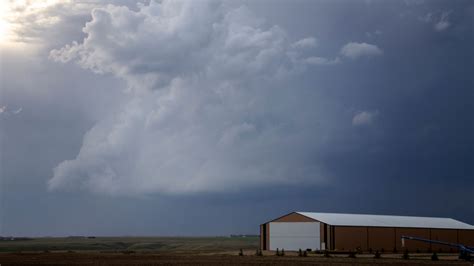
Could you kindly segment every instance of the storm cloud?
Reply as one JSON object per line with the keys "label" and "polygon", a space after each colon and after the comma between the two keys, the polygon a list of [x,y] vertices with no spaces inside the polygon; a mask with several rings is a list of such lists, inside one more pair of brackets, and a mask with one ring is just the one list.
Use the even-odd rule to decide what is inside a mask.
{"label": "storm cloud", "polygon": [[[232,190],[266,184],[320,182],[326,178],[316,163],[309,165],[305,164],[318,142],[308,145],[302,139],[306,136],[319,134],[312,121],[298,121],[293,117],[312,110],[301,110],[295,105],[278,106],[284,104],[286,94],[296,94],[298,89],[291,85],[309,65],[330,63],[310,56],[316,45],[315,37],[309,37],[293,42],[287,38],[285,31],[277,26],[267,26],[244,6],[237,6],[213,1],[205,2],[166,1],[159,3],[152,2],[148,5],[141,5],[137,12],[122,6],[109,6],[92,10],[92,20],[86,24],[84,31],[87,36],[82,43],[75,43],[51,52],[51,58],[60,62],[73,61],[96,73],[110,73],[128,83],[130,101],[117,109],[116,115],[99,121],[85,136],[81,150],[75,159],[62,162],[54,170],[54,177],[48,182],[51,189],[77,187],[110,194],[138,194],[154,192],[179,193]],[[294,150],[291,158],[285,155],[285,150]]]}
{"label": "storm cloud", "polygon": [[236,233],[258,233],[258,223],[294,210],[453,217],[474,224],[473,186],[468,186],[474,173],[473,106],[474,4],[470,1],[265,1],[147,1],[112,0],[102,1],[37,0],[38,5],[25,5],[20,1],[8,1],[13,10],[8,16],[12,38],[0,46],[0,235],[226,235]]}

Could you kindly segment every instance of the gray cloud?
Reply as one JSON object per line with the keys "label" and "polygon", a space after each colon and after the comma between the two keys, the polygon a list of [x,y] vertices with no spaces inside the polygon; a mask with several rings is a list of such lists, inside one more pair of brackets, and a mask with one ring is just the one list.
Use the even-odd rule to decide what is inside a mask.
{"label": "gray cloud", "polygon": [[312,37],[308,37],[300,40],[296,42],[291,45],[293,48],[300,49],[310,48],[314,48],[317,46],[317,42],[316,38]]}
{"label": "gray cloud", "polygon": [[352,120],[352,125],[356,126],[369,125],[373,123],[378,116],[379,115],[379,111],[372,111],[374,112],[368,111],[361,111],[354,115],[353,119]]}
{"label": "gray cloud", "polygon": [[361,57],[365,57],[378,56],[383,54],[383,52],[380,48],[375,45],[362,42],[362,43],[353,42],[349,42],[341,48],[340,53],[344,56],[354,59]]}
{"label": "gray cloud", "polygon": [[23,108],[21,106],[20,108],[11,110],[13,109],[8,108],[8,106],[4,105],[5,106],[0,106],[0,115],[16,115],[22,112]]}
{"label": "gray cloud", "polygon": [[428,23],[432,25],[434,30],[438,32],[444,31],[448,29],[451,25],[451,23],[449,20],[449,18],[452,12],[450,11],[442,11],[444,12],[440,12],[437,16],[437,13],[430,12],[423,16],[419,18],[422,22]]}
{"label": "gray cloud", "polygon": [[[123,23],[126,30],[128,15],[113,15],[111,20],[91,27],[91,33],[102,32],[136,49],[123,49],[95,44],[82,29],[91,20],[94,7],[108,11],[107,4],[127,7],[135,18],[142,15],[152,22],[158,15],[144,15],[133,0],[87,1],[91,6],[78,11],[74,6],[79,1],[55,0],[56,4],[35,12],[40,17],[59,17],[59,23],[44,24],[25,13],[21,39],[27,43],[0,48],[0,106],[7,106],[8,111],[0,114],[0,235],[209,235],[258,232],[258,223],[293,210],[439,216],[454,217],[473,224],[474,214],[473,188],[466,186],[474,172],[472,112],[473,63],[471,59],[474,37],[472,1],[427,1],[421,4],[372,1],[369,6],[363,1],[243,1],[248,7],[246,25],[250,36],[261,34],[254,42],[236,38],[236,43],[249,48],[233,46],[234,50],[216,49],[216,55],[226,54],[219,69],[207,67],[216,60],[213,53],[198,64],[192,52],[184,51],[184,56],[166,59],[168,66],[161,70],[157,59],[165,60],[154,51],[172,46],[162,41],[146,46],[136,33],[143,30],[137,22],[137,30],[122,36],[118,27],[112,32],[108,23]],[[102,49],[113,54],[112,63],[127,71],[122,72],[95,65],[96,74],[71,51],[53,59],[72,62],[65,64],[47,60],[51,49],[60,50],[74,41],[83,55]],[[340,49],[349,39],[375,45],[386,52],[373,60],[353,60],[340,54]],[[257,60],[260,40],[267,39],[270,47],[281,47],[274,60]],[[224,15],[239,8],[241,3],[230,1],[212,10],[219,13],[214,22],[223,26]],[[369,124],[353,125],[355,110],[380,113]],[[451,12],[447,20],[451,25],[440,33],[433,28],[443,10]],[[200,54],[212,43],[222,47],[214,38],[227,35],[209,34],[210,40],[189,48]],[[167,38],[173,44],[181,45],[188,34],[175,30],[176,38]],[[140,77],[162,73],[162,80],[151,79],[140,85]],[[423,23],[419,18],[431,11],[433,15],[431,23]],[[260,69],[255,63],[247,69],[237,62],[264,62]],[[151,28],[147,35],[156,39],[156,28]],[[318,38],[299,48],[295,44]],[[57,180],[51,181],[57,166]],[[22,107],[20,115],[10,114]],[[314,202],[327,202],[323,207]],[[121,195],[120,200],[109,195]],[[453,204],[443,204],[448,198]]]}
{"label": "gray cloud", "polygon": [[330,59],[322,57],[309,57],[305,59],[304,58],[304,62],[310,65],[333,65],[337,64],[341,62],[341,60],[337,57],[334,59]]}
{"label": "gray cloud", "polygon": [[435,23],[434,28],[437,31],[443,31],[447,29],[451,26],[449,19],[450,12],[442,12],[441,16],[439,21]]}
{"label": "gray cloud", "polygon": [[273,110],[265,100],[272,95],[277,103],[279,97],[307,65],[330,64],[336,62],[309,56],[307,49],[315,47],[315,39],[311,37],[292,43],[288,40],[285,31],[277,26],[267,26],[244,7],[235,7],[217,2],[166,1],[158,3],[152,1],[149,5],[142,5],[137,12],[122,6],[110,6],[94,9],[91,20],[84,29],[87,36],[83,43],[75,43],[51,52],[50,58],[60,62],[74,61],[84,68],[100,73],[110,73],[128,82],[130,100],[116,115],[99,121],[85,136],[81,150],[75,159],[62,162],[54,170],[54,177],[48,181],[51,189],[78,188],[116,195],[136,195],[144,193],[186,193],[229,190],[266,184],[316,182],[324,181],[324,175],[316,164],[308,165],[302,160],[294,160],[285,155],[285,150],[297,148],[295,158],[308,156],[312,149],[297,138],[299,134],[317,134],[312,127],[289,116],[287,109]]}

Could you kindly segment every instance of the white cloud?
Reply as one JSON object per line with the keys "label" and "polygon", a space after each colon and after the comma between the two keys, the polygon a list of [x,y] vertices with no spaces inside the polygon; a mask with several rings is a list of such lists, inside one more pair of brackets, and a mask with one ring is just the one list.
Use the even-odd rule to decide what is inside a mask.
{"label": "white cloud", "polygon": [[291,66],[302,62],[292,61],[285,54],[308,46],[314,38],[306,38],[294,47],[288,44],[286,33],[277,26],[263,29],[259,20],[254,18],[248,9],[244,7],[230,9],[224,4],[214,1],[194,3],[181,1],[171,2],[165,1],[162,5],[152,1],[149,6],[142,5],[138,12],[123,6],[111,6],[94,9],[91,20],[83,29],[88,36],[83,43],[74,43],[52,51],[51,56],[54,60],[64,62],[74,60],[83,67],[98,73],[111,73],[128,81],[131,87],[137,88],[162,86],[170,82],[174,77],[192,75],[198,72],[208,75],[224,76],[242,79],[242,75],[285,74]]}
{"label": "white cloud", "polygon": [[317,47],[317,42],[316,38],[312,37],[308,37],[300,40],[296,42],[291,45],[293,48],[302,49],[309,48],[313,48]]}
{"label": "white cloud", "polygon": [[365,57],[378,56],[383,54],[383,51],[378,47],[376,45],[365,43],[349,42],[341,48],[340,53],[344,56],[354,59],[361,57]]}
{"label": "white cloud", "polygon": [[325,57],[319,56],[314,56],[310,54],[317,46],[317,42],[316,38],[312,37],[308,37],[303,39],[302,39],[291,44],[290,48],[287,52],[288,56],[294,64],[302,66],[328,66],[337,64],[341,62],[339,58],[330,59]]}
{"label": "white cloud", "polygon": [[7,106],[0,106],[0,114],[4,113],[7,109]]}
{"label": "white cloud", "polygon": [[378,117],[379,113],[378,111],[372,111],[374,112],[368,111],[361,111],[354,115],[353,119],[352,120],[352,125],[354,126],[358,126],[369,125],[373,123],[377,117]]}
{"label": "white cloud", "polygon": [[8,2],[5,7],[9,10],[5,15],[5,19],[9,29],[9,41],[14,43],[15,46],[27,44],[29,49],[34,48],[42,48],[49,49],[52,47],[65,44],[76,38],[81,39],[81,29],[86,21],[90,18],[91,11],[95,8],[105,7],[110,4],[114,4],[134,7],[139,3],[145,2],[148,0],[136,0],[132,1],[124,0],[89,0],[85,1],[63,0],[29,0],[25,1],[3,0]]}
{"label": "white cloud", "polygon": [[[111,5],[93,10],[91,21],[83,28],[87,36],[82,43],[76,43],[51,51],[50,58],[60,62],[74,62],[97,73],[110,73],[126,81],[130,87],[128,104],[118,107],[115,115],[99,121],[84,137],[83,144],[76,158],[58,164],[48,184],[50,189],[80,188],[115,195],[134,195],[146,193],[186,193],[231,190],[260,185],[309,182],[316,183],[324,179],[324,175],[316,164],[308,165],[303,158],[307,157],[316,144],[309,145],[296,136],[304,134],[313,137],[316,133],[307,121],[291,113],[297,106],[278,105],[278,101],[285,102],[295,81],[294,74],[307,65],[331,63],[311,56],[300,50],[313,45],[310,37],[296,45],[288,40],[286,32],[278,26],[267,26],[246,8],[213,1],[164,1],[159,3],[153,1],[148,5],[142,5],[135,11],[128,8]],[[291,156],[286,152],[290,149],[294,151]],[[293,93],[290,97],[304,97]]]}

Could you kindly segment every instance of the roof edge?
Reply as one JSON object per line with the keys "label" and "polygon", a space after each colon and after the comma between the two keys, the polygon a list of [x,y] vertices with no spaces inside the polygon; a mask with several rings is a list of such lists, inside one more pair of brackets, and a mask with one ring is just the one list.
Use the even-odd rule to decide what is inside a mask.
{"label": "roof edge", "polygon": [[274,219],[268,221],[262,224],[261,225],[276,221],[276,220],[280,219],[284,217],[295,213],[303,216],[312,220],[320,222],[320,221],[306,215],[302,214],[302,212],[294,211],[289,213],[288,213],[284,215],[282,215]]}
{"label": "roof edge", "polygon": [[366,214],[344,213],[336,213],[314,212],[295,212],[313,220],[321,222],[329,225],[336,226],[359,226],[357,225],[352,225],[348,224],[344,225],[339,225],[331,223],[328,221],[318,220],[313,217],[308,216],[307,214],[338,214],[343,215],[376,216],[385,216],[394,217],[417,218],[440,219],[450,220],[464,225],[471,228],[448,227],[423,227],[401,226],[384,226],[366,225],[363,226],[370,227],[386,227],[409,228],[421,228],[440,229],[463,230],[474,230],[474,225],[469,224],[465,222],[449,217],[441,217],[419,216],[396,215],[371,214]]}

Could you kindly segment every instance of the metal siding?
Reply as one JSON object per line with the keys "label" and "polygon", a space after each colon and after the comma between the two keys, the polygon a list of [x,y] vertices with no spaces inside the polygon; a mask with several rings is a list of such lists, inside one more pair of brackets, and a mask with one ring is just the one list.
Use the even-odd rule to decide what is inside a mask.
{"label": "metal siding", "polygon": [[[457,230],[441,229],[431,229],[430,235],[432,240],[442,241],[447,242],[454,243],[458,243],[458,234]],[[452,252],[457,251],[457,248],[452,247],[444,245],[434,244],[432,244],[431,247],[432,251],[439,252]]]}
{"label": "metal siding", "polygon": [[368,249],[372,249],[374,251],[379,250],[377,251],[382,251],[382,249],[385,251],[392,251],[396,248],[396,244],[402,240],[396,238],[395,234],[396,232],[395,228],[377,227],[368,227]]}
{"label": "metal siding", "polygon": [[354,250],[354,251],[358,249],[363,250],[368,250],[367,243],[367,227],[346,227],[338,226],[334,227],[334,231],[335,249],[338,250]]}
{"label": "metal siding", "polygon": [[271,250],[281,249],[290,250],[296,250],[300,249],[304,250],[309,248],[315,250],[320,250],[320,222],[270,222],[269,238],[270,246]]}

